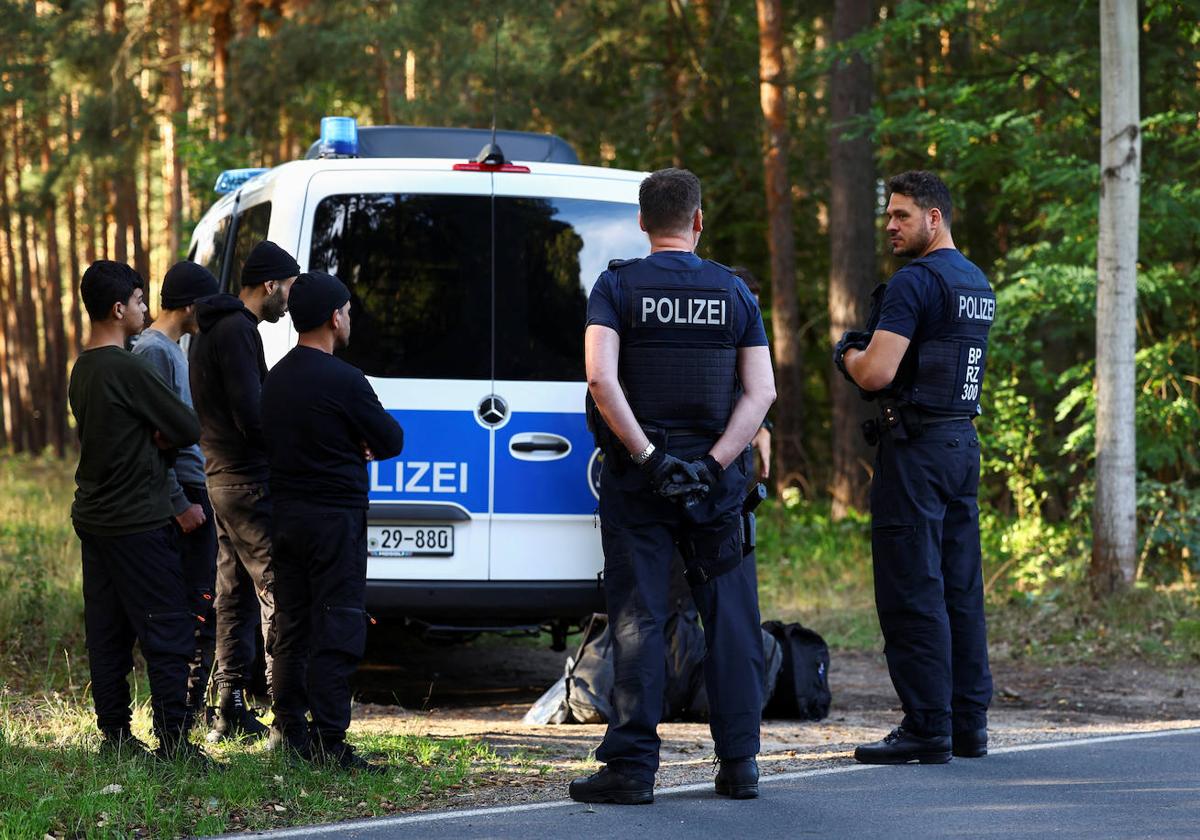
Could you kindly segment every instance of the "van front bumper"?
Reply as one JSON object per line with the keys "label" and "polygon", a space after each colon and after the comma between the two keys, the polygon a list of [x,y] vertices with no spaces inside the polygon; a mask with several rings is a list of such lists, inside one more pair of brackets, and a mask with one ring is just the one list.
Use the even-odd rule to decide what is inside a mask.
{"label": "van front bumper", "polygon": [[598,580],[544,581],[408,581],[368,579],[366,583],[367,611],[380,616],[401,616],[431,620],[468,618],[477,621],[504,620],[534,623],[555,619],[575,619],[605,610],[603,591]]}

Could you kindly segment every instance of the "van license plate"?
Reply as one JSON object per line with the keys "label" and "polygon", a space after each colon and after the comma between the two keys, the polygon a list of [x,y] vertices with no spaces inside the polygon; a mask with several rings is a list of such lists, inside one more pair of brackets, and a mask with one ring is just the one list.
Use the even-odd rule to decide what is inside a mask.
{"label": "van license plate", "polygon": [[436,556],[447,557],[454,555],[454,526],[412,525],[369,525],[367,530],[368,544],[368,555],[375,557],[413,557]]}

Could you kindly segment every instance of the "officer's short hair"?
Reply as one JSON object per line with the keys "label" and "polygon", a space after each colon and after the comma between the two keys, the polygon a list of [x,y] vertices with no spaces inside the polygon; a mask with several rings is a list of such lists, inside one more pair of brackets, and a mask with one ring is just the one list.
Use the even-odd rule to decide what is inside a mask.
{"label": "officer's short hair", "polygon": [[642,181],[639,190],[639,204],[643,223],[647,232],[651,234],[668,234],[690,229],[694,214],[701,207],[701,186],[698,177],[686,169],[668,168],[653,172]]}
{"label": "officer's short hair", "polygon": [[889,179],[887,186],[889,194],[897,193],[910,198],[924,211],[937,207],[942,215],[945,225],[949,227],[952,221],[952,203],[950,193],[944,182],[936,175],[928,171],[912,170],[897,175]]}
{"label": "officer's short hair", "polygon": [[80,293],[90,319],[94,322],[107,320],[115,303],[127,303],[134,293],[135,289],[144,288],[144,280],[136,270],[124,263],[108,260],[98,260],[90,265],[83,274],[80,286]]}

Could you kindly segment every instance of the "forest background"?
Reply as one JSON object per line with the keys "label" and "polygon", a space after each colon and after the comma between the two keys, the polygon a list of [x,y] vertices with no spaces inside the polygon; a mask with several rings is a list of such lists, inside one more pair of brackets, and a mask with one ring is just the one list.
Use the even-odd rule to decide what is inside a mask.
{"label": "forest background", "polygon": [[[76,291],[82,267],[98,257],[129,261],[151,282],[151,302],[165,268],[185,255],[191,228],[213,199],[214,178],[225,168],[273,165],[303,156],[324,115],[353,115],[363,124],[490,126],[494,100],[499,127],[558,133],[575,147],[584,163],[644,170],[685,164],[705,186],[704,256],[750,267],[761,279],[779,381],[774,482],[782,502],[771,509],[764,587],[804,587],[813,540],[825,540],[831,586],[846,574],[863,583],[863,520],[872,455],[856,430],[869,411],[829,364],[832,340],[864,319],[870,289],[895,269],[882,236],[883,178],[908,168],[941,173],[955,198],[955,242],[992,279],[1000,299],[985,385],[983,510],[987,580],[994,597],[1047,603],[1086,578],[1093,493],[1096,258],[1100,108],[1099,16],[1084,0],[945,0],[829,0],[789,5],[769,0],[562,0],[555,2],[388,0],[6,0],[0,4],[0,327],[0,446],[12,453],[43,453],[40,461],[10,460],[9,484],[31,478],[39,492],[58,485],[53,460],[73,461],[65,378],[87,330]],[[1137,379],[1139,587],[1182,595],[1194,609],[1200,534],[1200,0],[1147,0],[1139,4],[1142,143]],[[0,615],[10,651],[23,633],[53,622],[46,605],[58,583],[37,579],[45,553],[74,554],[64,508],[50,533],[8,517],[0,526]]]}

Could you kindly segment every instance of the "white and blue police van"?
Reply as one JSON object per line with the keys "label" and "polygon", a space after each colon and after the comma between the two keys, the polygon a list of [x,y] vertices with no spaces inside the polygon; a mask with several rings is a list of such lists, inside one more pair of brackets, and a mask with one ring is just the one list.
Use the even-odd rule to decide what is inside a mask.
{"label": "white and blue police van", "polygon": [[[550,625],[559,644],[568,625],[604,606],[598,579],[603,560],[596,520],[599,459],[584,418],[585,378],[582,345],[588,293],[609,260],[644,255],[649,248],[637,222],[637,190],[644,173],[580,165],[576,153],[558,137],[520,132],[387,126],[359,128],[350,118],[325,118],[320,139],[304,158],[268,169],[223,172],[216,189],[223,194],[194,229],[188,258],[211,269],[227,292],[238,293],[241,267],[254,243],[267,238],[294,253],[303,270],[323,270],[342,278],[352,293],[352,338],[341,356],[361,369],[405,431],[404,451],[397,459],[369,463],[367,610],[445,630]],[[279,360],[297,341],[287,317],[260,327],[269,366]]]}

